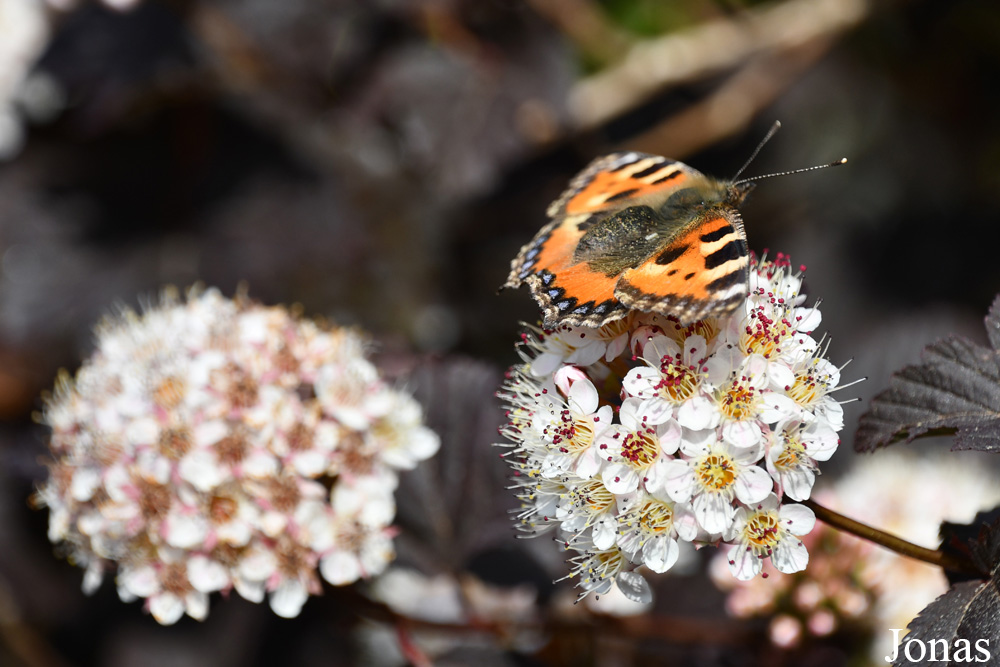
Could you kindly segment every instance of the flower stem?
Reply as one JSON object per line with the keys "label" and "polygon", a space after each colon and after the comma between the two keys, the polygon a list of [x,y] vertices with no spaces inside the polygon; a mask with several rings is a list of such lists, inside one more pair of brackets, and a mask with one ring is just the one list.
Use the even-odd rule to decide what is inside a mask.
{"label": "flower stem", "polygon": [[929,563],[950,571],[971,575],[980,578],[986,578],[987,574],[982,572],[969,560],[957,554],[924,548],[895,536],[854,520],[820,505],[813,500],[806,500],[801,503],[811,509],[817,517],[832,527],[880,545],[899,554]]}

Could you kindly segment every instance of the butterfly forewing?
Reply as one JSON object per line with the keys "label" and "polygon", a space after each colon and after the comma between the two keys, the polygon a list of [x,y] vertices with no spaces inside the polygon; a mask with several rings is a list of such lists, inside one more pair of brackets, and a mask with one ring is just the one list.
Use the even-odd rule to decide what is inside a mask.
{"label": "butterfly forewing", "polygon": [[569,187],[547,210],[549,217],[556,218],[567,214],[592,213],[621,207],[623,202],[655,193],[663,193],[678,189],[690,176],[700,176],[700,173],[683,164],[663,157],[638,152],[613,153],[594,160],[572,180]]}

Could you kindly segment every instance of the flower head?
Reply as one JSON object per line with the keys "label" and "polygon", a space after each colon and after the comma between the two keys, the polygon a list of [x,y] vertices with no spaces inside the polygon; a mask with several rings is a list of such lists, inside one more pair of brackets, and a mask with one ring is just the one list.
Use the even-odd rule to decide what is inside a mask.
{"label": "flower head", "polygon": [[507,456],[522,509],[518,516],[522,529],[532,534],[555,528],[567,549],[573,552],[571,577],[580,577],[583,592],[606,592],[615,581],[626,595],[644,599],[648,592],[632,570],[641,564],[659,573],[671,568],[683,543],[716,544],[725,539],[752,555],[738,557],[737,576],[755,576],[768,557],[782,570],[805,565],[799,537],[813,527],[804,508],[782,502],[808,498],[820,461],[828,459],[837,446],[836,432],[843,426],[838,404],[829,396],[839,381],[839,371],[821,356],[825,349],[810,336],[820,321],[819,310],[804,306],[800,274],[792,270],[786,256],[758,263],[750,271],[751,292],[743,308],[726,317],[706,319],[684,327],[669,317],[632,311],[624,318],[599,329],[561,326],[555,332],[527,328],[519,351],[525,363],[512,368],[500,395],[509,406],[508,423],[502,430],[512,450]]}
{"label": "flower head", "polygon": [[392,528],[397,470],[410,468],[437,451],[438,437],[421,424],[421,409],[411,397],[386,385],[364,355],[364,340],[352,330],[325,327],[295,317],[282,307],[264,307],[242,298],[229,301],[216,290],[192,291],[185,302],[168,293],[160,305],[140,315],[128,311],[99,325],[97,350],[73,379],[61,377],[43,415],[52,430],[50,476],[37,495],[50,509],[49,539],[70,543],[74,561],[86,568],[85,588],[92,591],[116,564],[118,589],[123,601],[142,597],[158,622],[172,623],[185,613],[201,620],[208,612],[208,593],[233,589],[250,601],[261,602],[268,593],[271,607],[280,616],[295,617],[309,595],[321,592],[317,572],[337,586],[380,573],[393,558]]}

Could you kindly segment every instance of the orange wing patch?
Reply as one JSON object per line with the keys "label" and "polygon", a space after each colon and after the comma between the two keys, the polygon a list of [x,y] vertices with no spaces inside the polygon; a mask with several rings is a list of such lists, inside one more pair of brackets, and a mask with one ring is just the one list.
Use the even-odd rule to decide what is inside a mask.
{"label": "orange wing patch", "polygon": [[658,156],[634,152],[616,153],[596,159],[571,181],[570,185],[560,198],[551,204],[547,212],[549,217],[556,218],[561,216],[596,212],[621,206],[624,200],[677,188],[693,174],[700,174],[684,164]]}
{"label": "orange wing patch", "polygon": [[615,289],[615,296],[628,308],[676,316],[684,326],[701,319],[730,312],[747,297],[748,252],[742,222],[736,210],[728,206],[701,221],[690,231],[667,245],[636,268],[624,271]]}
{"label": "orange wing patch", "polygon": [[619,276],[610,276],[590,270],[586,263],[574,263],[573,254],[579,240],[585,232],[578,227],[588,219],[589,215],[577,215],[564,218],[545,227],[528,246],[524,247],[512,266],[512,272],[505,286],[516,287],[523,282],[528,284],[533,296],[543,310],[545,327],[553,327],[558,322],[576,325],[594,325],[609,318],[616,319],[615,314],[620,311],[623,316],[625,309],[615,298],[614,290]]}

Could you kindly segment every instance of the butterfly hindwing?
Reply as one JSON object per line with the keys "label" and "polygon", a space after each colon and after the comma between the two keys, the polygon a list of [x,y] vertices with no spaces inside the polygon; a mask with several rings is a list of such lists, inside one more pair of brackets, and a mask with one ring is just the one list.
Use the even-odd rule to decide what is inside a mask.
{"label": "butterfly hindwing", "polygon": [[723,314],[732,310],[747,297],[749,261],[743,224],[737,211],[729,206],[717,209],[697,222],[693,228],[667,243],[637,267],[624,270],[615,289],[615,296],[629,308],[675,316],[685,325],[706,317]]}

